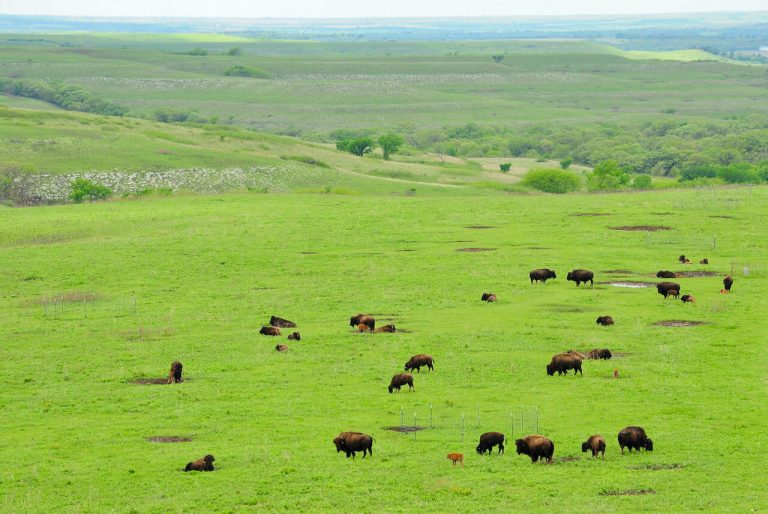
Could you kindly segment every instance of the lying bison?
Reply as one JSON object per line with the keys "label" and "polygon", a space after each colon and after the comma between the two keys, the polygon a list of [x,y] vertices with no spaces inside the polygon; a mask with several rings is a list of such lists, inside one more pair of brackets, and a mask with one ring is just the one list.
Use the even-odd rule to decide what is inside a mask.
{"label": "lying bison", "polygon": [[277,346],[276,344],[275,350],[279,352],[285,352],[288,350],[288,346],[283,344],[278,344]]}
{"label": "lying bison", "polygon": [[481,299],[483,301],[490,302],[488,303],[496,302],[497,298],[495,294],[491,293],[483,293]]}
{"label": "lying bison", "polygon": [[597,324],[604,326],[614,325],[615,322],[611,316],[599,316],[596,321]]}
{"label": "lying bison", "polygon": [[708,258],[704,258],[699,261],[700,264],[707,265],[709,264]]}
{"label": "lying bison", "polygon": [[546,283],[547,280],[556,278],[556,274],[554,270],[546,269],[535,269],[530,271],[529,275],[531,283],[538,282]]}
{"label": "lying bison", "polygon": [[680,255],[678,259],[679,262],[685,264],[690,263],[690,260],[684,255]]}
{"label": "lying bison", "polygon": [[612,359],[612,354],[609,349],[592,349],[588,354],[588,358],[594,360],[602,359],[607,360]]}
{"label": "lying bison", "polygon": [[354,460],[356,452],[363,451],[363,459],[367,454],[372,457],[372,450],[373,438],[369,435],[358,432],[341,432],[333,441],[338,452],[344,451],[348,459],[351,456]]}
{"label": "lying bison", "polygon": [[623,455],[624,451],[624,447],[628,447],[631,453],[633,449],[638,451],[642,448],[648,451],[653,451],[653,444],[652,440],[648,438],[643,428],[634,426],[630,426],[621,430],[618,435],[618,441]]}
{"label": "lying bison", "polygon": [[394,324],[389,324],[376,328],[374,332],[377,333],[394,333],[396,332],[396,328]]}
{"label": "lying bison", "polygon": [[695,303],[695,297],[692,295],[685,294],[687,295],[682,295],[681,298],[680,298],[683,303]]}
{"label": "lying bison", "polygon": [[411,357],[404,367],[405,371],[411,371],[414,369],[420,372],[420,368],[424,366],[428,367],[429,371],[433,371],[433,367],[434,359],[429,355],[423,354],[419,354]]}
{"label": "lying bison", "polygon": [[591,451],[594,459],[601,452],[603,461],[605,458],[604,453],[605,455],[606,444],[605,439],[600,435],[592,435],[586,442],[582,443],[581,450],[583,452]]}
{"label": "lying bison", "polygon": [[182,382],[182,372],[183,366],[181,362],[177,361],[173,361],[171,365],[168,377],[168,384],[174,383],[178,383]]}
{"label": "lying bison", "polygon": [[375,328],[375,321],[374,317],[369,315],[363,314],[359,314],[350,318],[350,327],[357,327],[362,324],[367,326],[370,331],[373,332]]}
{"label": "lying bison", "polygon": [[301,340],[301,336],[299,332],[294,332],[290,334],[289,334],[287,339],[290,340],[294,340],[299,341]]}
{"label": "lying bison", "polygon": [[679,275],[677,273],[670,271],[658,271],[656,275],[657,278],[678,278]]}
{"label": "lying bison", "polygon": [[215,460],[214,456],[209,454],[198,460],[188,463],[184,469],[185,472],[192,471],[213,471],[214,469],[213,463]]}
{"label": "lying bison", "polygon": [[665,299],[671,294],[669,292],[673,290],[679,292],[681,288],[680,284],[673,282],[661,282],[656,285],[657,291],[659,294],[663,295]]}
{"label": "lying bison", "polygon": [[734,281],[730,275],[728,275],[723,279],[723,283],[725,291],[730,292],[732,286]]}
{"label": "lying bison", "polygon": [[392,393],[394,389],[400,392],[401,387],[407,384],[409,386],[409,390],[415,390],[413,383],[413,378],[412,374],[408,373],[402,373],[392,377],[391,382],[388,388],[389,393]]}
{"label": "lying bison", "polygon": [[537,435],[529,435],[521,439],[517,439],[515,442],[518,455],[523,454],[530,456],[533,464],[541,458],[543,462],[544,459],[551,464],[554,451],[554,443],[549,439],[543,436]]}
{"label": "lying bison", "polygon": [[574,369],[574,374],[579,373],[583,374],[581,366],[582,364],[582,359],[578,356],[571,354],[558,354],[553,356],[551,362],[546,366],[547,374],[552,377],[556,371],[558,375],[567,374],[567,370]]}
{"label": "lying bison", "polygon": [[498,445],[498,453],[500,454],[504,453],[504,445],[505,435],[499,432],[488,432],[481,435],[479,443],[475,451],[482,456],[487,451],[490,456],[492,453],[492,448]]}
{"label": "lying bison", "polygon": [[262,335],[271,336],[279,336],[281,333],[279,328],[271,326],[264,326],[260,329],[259,333]]}
{"label": "lying bison", "polygon": [[587,270],[576,269],[572,271],[567,274],[567,281],[573,281],[577,283],[577,287],[582,283],[590,282],[590,285],[593,285],[594,272]]}
{"label": "lying bison", "polygon": [[297,327],[295,323],[285,319],[276,316],[272,316],[270,320],[269,325],[276,327],[283,328],[293,328]]}

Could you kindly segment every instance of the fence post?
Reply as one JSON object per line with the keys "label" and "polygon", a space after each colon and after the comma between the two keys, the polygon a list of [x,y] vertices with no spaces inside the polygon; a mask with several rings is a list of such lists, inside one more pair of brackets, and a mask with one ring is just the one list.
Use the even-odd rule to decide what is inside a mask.
{"label": "fence post", "polygon": [[401,430],[404,426],[404,409],[401,405]]}
{"label": "fence post", "polygon": [[433,428],[433,406],[431,403],[429,407],[430,408],[430,412],[429,423],[430,428]]}
{"label": "fence post", "polygon": [[414,426],[413,424],[414,429],[413,430],[414,440],[416,440],[416,432],[418,431],[417,428],[417,416],[415,412],[414,413]]}
{"label": "fence post", "polygon": [[462,444],[464,442],[465,422],[465,416],[462,412],[461,429],[461,440]]}
{"label": "fence post", "polygon": [[477,423],[476,428],[480,428],[480,407],[478,403],[477,408]]}

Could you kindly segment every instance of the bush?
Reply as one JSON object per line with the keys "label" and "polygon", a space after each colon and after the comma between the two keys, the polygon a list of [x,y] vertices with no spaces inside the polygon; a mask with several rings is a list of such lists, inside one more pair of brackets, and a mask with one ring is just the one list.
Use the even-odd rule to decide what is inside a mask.
{"label": "bush", "polygon": [[228,50],[227,53],[228,56],[238,56],[242,54],[242,49],[238,47],[233,47]]}
{"label": "bush", "polygon": [[560,161],[561,168],[564,170],[567,170],[573,162],[573,158],[568,157]]}
{"label": "bush", "polygon": [[64,109],[113,116],[122,116],[127,112],[125,108],[98,98],[85,89],[79,86],[65,84],[61,81],[26,80],[0,79],[0,90],[11,95],[35,99],[50,103]]}
{"label": "bush", "polygon": [[506,173],[507,173],[510,171],[511,167],[511,163],[501,163],[499,166],[501,172]]}
{"label": "bush", "polygon": [[632,183],[632,187],[639,190],[650,189],[652,188],[652,179],[650,175],[640,174],[634,176]]}
{"label": "bush", "polygon": [[330,168],[330,166],[325,162],[321,160],[308,156],[297,155],[295,156],[281,155],[280,158],[285,160],[289,160],[299,162],[313,166],[324,168]]}
{"label": "bush", "polygon": [[207,50],[206,50],[202,48],[194,48],[186,53],[190,54],[188,55],[199,56],[204,56],[208,54]]}
{"label": "bush", "polygon": [[337,149],[342,151],[346,151],[361,157],[365,154],[371,152],[375,146],[373,139],[368,137],[363,137],[361,138],[338,141],[336,145]]}
{"label": "bush", "polygon": [[541,169],[533,169],[526,174],[521,183],[523,185],[544,192],[561,194],[578,190],[581,186],[581,180],[579,176],[574,173],[565,170],[553,168],[545,168]]}
{"label": "bush", "polygon": [[681,171],[679,180],[682,182],[694,180],[698,178],[713,178],[717,176],[718,172],[717,166],[709,165],[700,165],[696,166],[687,166]]}
{"label": "bush", "polygon": [[591,191],[608,191],[621,189],[629,183],[630,178],[627,172],[616,163],[618,162],[611,160],[600,162],[588,176],[588,189]]}
{"label": "bush", "polygon": [[78,178],[71,182],[72,187],[72,191],[70,194],[70,199],[76,203],[81,203],[85,201],[90,201],[103,200],[109,197],[113,194],[112,190],[103,185],[95,183],[85,178]]}
{"label": "bush", "polygon": [[231,67],[224,71],[224,76],[233,76],[255,78],[269,78],[269,74],[262,70],[246,66],[241,66],[240,65]]}
{"label": "bush", "polygon": [[718,170],[717,176],[725,182],[730,184],[741,183],[756,183],[760,181],[760,178],[756,169],[751,165],[747,163],[738,163],[723,167]]}

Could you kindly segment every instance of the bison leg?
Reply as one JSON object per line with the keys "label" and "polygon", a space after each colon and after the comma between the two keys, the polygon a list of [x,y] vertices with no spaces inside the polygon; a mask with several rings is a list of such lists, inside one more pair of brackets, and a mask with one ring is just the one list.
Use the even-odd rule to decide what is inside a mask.
{"label": "bison leg", "polygon": [[499,454],[503,454],[504,452],[504,447],[503,443],[499,443],[499,448],[498,452]]}

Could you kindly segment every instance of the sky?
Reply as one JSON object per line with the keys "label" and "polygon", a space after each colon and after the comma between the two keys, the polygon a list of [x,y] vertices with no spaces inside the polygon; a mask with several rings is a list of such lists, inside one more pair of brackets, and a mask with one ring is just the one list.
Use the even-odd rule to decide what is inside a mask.
{"label": "sky", "polygon": [[536,1],[504,0],[294,0],[112,0],[0,0],[0,14],[21,14],[77,16],[188,17],[254,18],[272,17],[287,18],[427,17],[448,16],[509,16],[554,15],[626,14],[726,11],[768,11],[768,1],[764,0],[591,0],[542,0]]}

